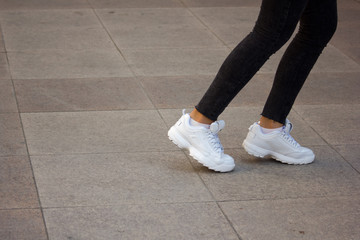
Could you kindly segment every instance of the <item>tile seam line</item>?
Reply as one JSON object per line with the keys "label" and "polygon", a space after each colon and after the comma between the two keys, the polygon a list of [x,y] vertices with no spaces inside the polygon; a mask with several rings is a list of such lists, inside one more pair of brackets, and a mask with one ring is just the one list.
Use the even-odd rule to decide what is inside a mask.
{"label": "tile seam line", "polygon": [[[97,110],[90,110],[86,109],[82,110],[77,110],[55,111],[36,111],[10,112],[6,112],[0,113],[0,115],[3,114],[19,113],[22,114],[48,114],[69,113],[80,113],[113,112],[126,112],[147,111],[155,111],[157,112],[162,111],[173,110],[177,110],[182,111],[180,110],[185,109],[187,110],[193,107],[173,108],[159,108],[155,106],[153,107],[155,108],[123,109],[119,109]],[[346,104],[339,103],[336,103],[332,104],[298,104],[293,106],[296,107],[305,106],[309,107],[330,106],[341,106],[345,105],[350,106],[360,106],[360,103]],[[242,106],[230,106],[227,108],[247,108],[245,109],[253,108],[257,108],[261,106],[259,105],[244,105]],[[301,115],[295,110],[297,109],[292,108],[292,111],[296,112],[296,114]],[[306,119],[300,118],[306,122],[308,122],[304,120]],[[319,145],[321,144],[317,144],[315,145]],[[329,144],[328,142],[325,143]],[[168,128],[167,124],[166,125]],[[316,132],[315,130],[313,129]]]}
{"label": "tile seam line", "polygon": [[251,202],[270,201],[283,201],[302,200],[307,200],[311,199],[322,200],[320,199],[328,200],[336,198],[349,197],[353,197],[360,196],[359,192],[354,194],[345,194],[322,196],[313,196],[295,197],[277,198],[273,198],[253,199],[235,200],[237,199],[227,200],[220,200],[217,202],[222,203],[241,202]]}
{"label": "tile seam line", "polygon": [[[26,137],[24,128],[23,121],[20,111],[19,103],[18,98],[16,92],[13,76],[10,66],[10,63],[6,49],[6,43],[4,39],[4,46],[7,63],[13,91],[16,104],[18,110],[17,114],[19,118],[20,124],[21,129],[24,140],[26,151],[26,156],[30,166],[32,177],[34,183],[36,194],[38,201],[39,207],[41,214],[42,221],[43,221],[46,238],[49,239],[49,236],[47,227],[41,201],[37,182],[35,177],[33,165],[31,161],[30,154]],[[1,24],[0,22],[0,30],[1,30],[0,34],[2,34],[3,36]]]}
{"label": "tile seam line", "polygon": [[36,191],[36,194],[38,199],[39,209],[40,209],[43,222],[47,239],[49,239],[49,236],[47,227],[41,201],[39,192],[38,185],[36,180],[33,165],[30,156],[30,154],[24,128],[23,121],[21,114],[19,110],[19,105],[17,97],[15,90],[15,86],[13,80],[12,81],[13,88],[16,104],[18,109],[18,113],[17,113],[19,118],[22,132],[24,139],[26,151],[27,155],[24,155],[27,157],[30,167],[32,175],[32,179],[33,178]]}
{"label": "tile seam line", "polygon": [[[64,113],[84,113],[89,112],[87,113],[100,112],[115,112],[134,111],[156,111],[156,110],[155,106],[154,108],[148,108],[130,109],[114,109],[100,110],[82,109],[84,110],[78,109],[78,110],[54,111],[55,110],[47,111],[23,111],[19,113],[23,114],[39,114]],[[10,111],[8,114],[11,113]],[[1,112],[0,114],[2,114]]]}
{"label": "tile seam line", "polygon": [[40,207],[15,207],[11,208],[0,208],[0,212],[3,211],[10,211],[25,210],[40,210]]}
{"label": "tile seam line", "polygon": [[[106,152],[79,152],[59,153],[38,153],[30,154],[30,157],[35,157],[54,156],[68,156],[89,155],[104,155],[111,154],[109,155],[124,154],[146,154],[167,153],[184,153],[185,155],[189,154],[184,150],[179,149],[177,150],[164,150],[144,151],[132,151]],[[235,147],[231,148],[226,148],[224,149],[231,150],[239,150],[243,151],[243,148],[239,147]],[[1,157],[21,156],[25,156],[23,155],[3,155],[5,156],[0,156]],[[308,146],[315,147],[319,147],[328,146],[326,145],[310,145]],[[195,168],[194,171],[196,171]]]}
{"label": "tile seam line", "polygon": [[154,112],[156,109],[157,114],[160,118],[164,124],[167,130],[169,127],[160,111],[160,109],[158,108],[149,94],[148,91],[146,91],[144,84],[141,77],[136,76],[135,78],[137,81],[137,83],[140,87],[142,91],[154,107]]}
{"label": "tile seam line", "polygon": [[[169,205],[192,204],[203,204],[212,203],[216,204],[216,202],[221,203],[245,202],[271,201],[304,200],[311,199],[315,199],[319,200],[324,199],[324,200],[337,198],[348,197],[353,197],[360,196],[359,192],[354,194],[322,196],[310,196],[298,197],[276,198],[250,199],[240,199],[220,200],[216,201],[212,200],[196,201],[186,201],[180,202],[182,201],[176,202],[177,201],[169,202],[154,202],[130,203],[108,204],[84,205],[62,206],[46,206],[41,208],[46,209],[64,209],[85,208],[109,207],[135,206],[138,205],[140,206],[143,205]],[[0,209],[0,211],[25,210],[35,210],[40,208],[33,208],[29,207],[29,208],[23,207],[25,208],[8,208]]]}
{"label": "tile seam line", "polygon": [[97,13],[96,9],[94,8],[93,7],[89,1],[90,0],[87,0],[87,1],[91,8],[90,8],[96,17],[103,28],[113,44],[117,51],[121,56],[125,62],[128,68],[132,75],[132,77],[134,77],[136,76],[135,72],[130,65],[125,56],[121,50],[117,45],[111,35],[109,31],[105,26],[103,22]]}
{"label": "tile seam line", "polygon": [[[153,46],[131,47],[127,47],[125,46],[121,48],[124,50],[139,50],[143,51],[150,50],[167,50],[172,49],[176,50],[181,49],[191,49],[189,50],[198,49],[202,50],[207,49],[226,49],[230,48],[226,45],[196,45],[194,44],[190,46],[186,45],[171,46]],[[57,48],[52,48],[48,47],[50,48],[44,48],[32,49],[26,48],[12,49],[8,49],[7,52],[12,53],[22,53],[31,52],[52,51],[63,50],[65,49]],[[67,48],[64,50],[75,51],[86,51],[94,49],[93,47],[73,47],[71,48]],[[106,47],[102,47],[101,50],[111,50],[114,48]],[[93,28],[93,30],[104,30],[102,27],[100,28]],[[78,29],[73,29],[69,30],[64,30],[64,32],[66,31],[70,32]],[[79,28],[79,30],[84,30],[80,28]]]}
{"label": "tile seam line", "polygon": [[[183,151],[179,149],[180,150],[167,150],[159,151],[161,150],[149,151],[129,151],[111,152],[112,151],[106,152],[79,152],[59,153],[38,153],[30,154],[30,157],[34,157],[53,156],[69,156],[88,155],[103,155],[110,154],[108,155],[125,154],[142,154],[169,153],[180,153]],[[0,157],[4,157],[2,156],[0,156]]]}
{"label": "tile seam line", "polygon": [[[100,205],[99,204],[93,205],[84,205],[62,206],[51,206],[43,207],[43,209],[65,209],[84,208],[111,207],[134,206],[158,205],[170,205],[193,204],[204,204],[213,203],[217,205],[217,203],[221,204],[222,203],[246,202],[274,201],[281,201],[312,200],[310,199],[317,200],[330,200],[335,198],[352,197],[360,196],[359,192],[358,194],[337,195],[325,196],[309,196],[294,198],[290,197],[286,198],[275,198],[253,199],[248,199],[240,200],[242,199],[236,200],[237,199],[229,200],[220,200],[216,201],[210,200],[200,201],[168,202],[154,202],[132,203],[106,204]],[[26,209],[32,209],[30,208],[23,208]],[[6,208],[2,210],[7,210]]]}
{"label": "tile seam line", "polygon": [[[137,51],[142,51],[147,52],[157,50],[155,51],[170,50],[183,50],[181,49],[188,50],[206,50],[210,49],[217,50],[228,50],[232,49],[225,45],[217,46],[196,46],[192,45],[194,46],[176,46],[160,47],[156,46],[144,47],[135,48],[137,47],[123,47],[122,49],[126,51],[136,52]],[[45,48],[41,49],[28,49],[12,50],[8,50],[5,52],[10,53],[26,53],[47,52],[57,52],[62,51],[65,49],[48,48]],[[75,48],[71,49],[67,49],[64,51],[79,52],[87,52],[88,50],[92,50],[95,48]],[[111,41],[116,49],[118,51],[122,54],[123,53],[118,46],[117,46],[107,29],[103,29],[109,37]],[[97,48],[100,50],[111,50],[114,48]]]}
{"label": "tile seam line", "polygon": [[[38,153],[30,154],[30,157],[35,157],[54,156],[71,156],[92,155],[105,155],[110,154],[108,155],[125,154],[141,154],[172,153],[183,153],[186,155],[188,155],[186,151],[181,149],[177,149],[175,150],[158,150],[150,151],[152,150],[146,151],[125,151],[111,152],[113,151],[105,152],[79,152],[59,153]],[[239,144],[239,147],[230,147],[224,149],[231,150],[239,150],[244,151],[244,150]],[[318,147],[322,147],[327,146],[329,145],[323,145],[318,144],[314,145],[307,145],[305,146]],[[17,156],[25,156],[27,155],[23,155],[19,154],[20,155],[6,155],[0,156],[4,158],[8,157]],[[334,145],[337,146],[352,145],[357,146],[357,144],[345,144],[341,145]],[[193,170],[196,171],[196,169]]]}
{"label": "tile seam line", "polygon": [[209,27],[197,14],[195,14],[193,10],[185,3],[184,4],[184,0],[179,0],[184,6],[187,11],[202,25],[214,36],[223,44],[223,47],[225,47],[229,50],[233,49],[232,48]]}
{"label": "tile seam line", "polygon": [[[88,81],[95,80],[122,80],[138,78],[145,81],[149,78],[159,78],[157,77],[174,79],[186,77],[212,77],[215,75],[211,74],[187,74],[183,75],[167,75],[147,76],[126,76],[112,77],[114,76],[106,77],[83,77],[57,78],[13,78],[14,81],[35,81],[33,80],[40,81],[51,81],[60,80],[58,81],[67,80],[90,80]],[[0,81],[3,80],[7,80],[5,77],[4,79],[0,79]]]}
{"label": "tile seam line", "polygon": [[[344,103],[333,103],[329,104],[294,104],[294,107],[290,110],[295,111],[296,109],[294,108],[298,107],[305,106],[313,107],[326,106],[341,106],[345,105],[352,106],[360,106],[360,103],[342,104]],[[264,105],[243,105],[241,106],[228,106],[228,108],[236,109],[237,108],[244,108],[249,109],[262,107]],[[167,108],[162,108],[160,109],[166,111],[171,110],[180,110],[180,111],[185,108],[173,108],[165,107]],[[300,115],[297,111],[296,113]]]}
{"label": "tile seam line", "polygon": [[[197,74],[171,75],[163,75],[143,76],[139,75],[133,76],[125,76],[111,77],[113,76],[107,77],[108,76],[100,77],[82,77],[56,78],[13,78],[14,81],[34,81],[34,80],[38,81],[42,81],[59,80],[59,81],[66,80],[112,80],[118,80],[129,79],[138,78],[145,81],[149,78],[151,79],[156,78],[170,78],[168,79],[176,78],[197,77],[214,77],[214,74],[208,73],[210,74]],[[7,80],[5,77],[4,79],[0,79],[0,81],[3,80]]]}
{"label": "tile seam line", "polygon": [[[109,113],[114,112],[112,113],[121,112],[127,112],[146,111],[154,111],[158,110],[154,107],[155,108],[151,108],[147,109],[148,108],[140,109],[118,109],[100,110],[91,110],[83,109],[85,110],[61,111],[42,111],[30,112],[24,111],[26,112],[19,112],[22,114],[49,114],[68,113],[84,113],[109,112]],[[1,112],[0,114],[2,114]]]}
{"label": "tile seam line", "polygon": [[327,44],[333,47],[342,54],[354,62],[358,65],[360,66],[360,62],[359,62],[352,56],[347,54],[342,50],[336,46],[336,44],[331,43]]}
{"label": "tile seam line", "polygon": [[92,205],[83,205],[63,206],[52,206],[44,207],[44,209],[72,209],[91,208],[103,208],[114,207],[133,206],[139,206],[158,205],[179,205],[186,204],[184,205],[191,204],[209,204],[211,203],[216,204],[216,202],[211,200],[207,200],[203,201],[191,201],[185,202],[187,201],[181,202],[152,202],[132,203],[126,203],[112,204],[108,204],[98,205],[100,204]]}
{"label": "tile seam line", "polygon": [[[80,7],[76,8],[70,7],[62,7],[56,7],[34,8],[14,8],[10,8],[0,9],[0,14],[2,13],[17,12],[27,12],[31,11],[32,12],[55,11],[76,11],[87,10],[91,11],[92,9],[99,10],[113,9],[120,10],[125,9],[123,10],[134,9],[171,9],[192,8],[202,8],[206,9],[211,8],[258,8],[255,6],[229,5],[227,6],[224,5],[214,6],[200,6],[193,5],[195,6],[189,6],[185,4],[184,4],[182,0],[178,0],[180,6],[168,6],[164,7],[158,6],[150,6],[144,7],[134,6],[120,7],[122,6],[114,7],[96,7],[94,6],[87,0],[88,4],[88,6]],[[359,2],[354,1],[357,3]]]}
{"label": "tile seam line", "polygon": [[[214,201],[217,207],[223,216],[230,227],[233,231],[233,233],[237,236],[239,240],[243,240],[242,239],[240,235],[236,230],[234,225],[230,220],[230,219],[224,211],[220,205],[218,200],[216,198],[213,193],[203,179],[200,174],[200,171],[195,171],[198,177],[202,183],[209,193],[211,197]],[[194,170],[195,168],[193,162],[191,161],[191,157],[187,154],[185,150],[182,150],[182,151],[186,156],[186,157],[190,163],[193,168]]]}

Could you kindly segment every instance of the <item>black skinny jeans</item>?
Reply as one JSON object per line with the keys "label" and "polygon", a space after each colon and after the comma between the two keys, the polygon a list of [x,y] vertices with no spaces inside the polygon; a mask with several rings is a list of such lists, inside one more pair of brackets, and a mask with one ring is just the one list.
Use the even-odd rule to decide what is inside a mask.
{"label": "black skinny jeans", "polygon": [[283,46],[289,39],[300,21],[299,30],[284,54],[279,64],[271,91],[261,115],[268,118],[284,124],[296,98],[313,66],[336,30],[337,22],[337,7],[336,0],[263,0],[259,16],[252,32],[242,41],[237,46],[229,55],[224,62],[214,80],[196,108],[201,113],[210,119],[215,121],[231,101],[256,73],[269,58],[273,54]]}

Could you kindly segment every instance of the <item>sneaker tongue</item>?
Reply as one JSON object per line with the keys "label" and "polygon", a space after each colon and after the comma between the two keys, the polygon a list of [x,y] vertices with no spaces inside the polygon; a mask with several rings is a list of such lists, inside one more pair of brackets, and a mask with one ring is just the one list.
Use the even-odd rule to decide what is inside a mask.
{"label": "sneaker tongue", "polygon": [[225,127],[225,122],[222,120],[218,120],[220,121],[216,121],[211,124],[210,127],[211,133],[212,131],[215,135],[217,133]]}

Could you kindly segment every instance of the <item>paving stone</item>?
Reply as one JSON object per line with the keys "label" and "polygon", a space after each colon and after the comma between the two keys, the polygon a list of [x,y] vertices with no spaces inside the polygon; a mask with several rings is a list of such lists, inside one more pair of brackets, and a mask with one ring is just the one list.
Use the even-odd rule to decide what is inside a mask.
{"label": "paving stone", "polygon": [[298,105],[294,107],[295,109],[304,119],[317,133],[323,137],[326,142],[333,145],[356,144],[360,143],[360,138],[358,132],[358,130],[360,127],[358,119],[360,117],[359,104],[349,105],[332,105],[317,105],[313,106],[307,105]]}
{"label": "paving stone", "polygon": [[147,239],[152,240],[170,239],[189,240],[187,239],[200,240],[221,239],[228,240],[238,238],[215,203],[210,202],[208,203],[163,204],[135,205],[131,205],[107,207],[84,208],[62,209],[45,209],[45,215],[50,239],[109,239]]}
{"label": "paving stone", "polygon": [[222,47],[223,43],[218,40],[202,23],[187,10],[183,8],[163,8],[151,9],[137,8],[135,9],[109,9],[97,11],[105,26],[109,31],[113,39],[119,48],[164,48],[185,47],[189,48],[194,47],[200,48],[209,47]]}
{"label": "paving stone", "polygon": [[25,142],[20,121],[18,113],[4,113],[0,115],[0,156],[19,155],[25,155],[27,154]]}
{"label": "paving stone", "polygon": [[207,190],[183,153],[179,151],[175,152],[154,152],[138,153],[69,155],[31,156],[42,206],[47,207],[94,206],[100,206],[124,204],[136,204],[155,203],[211,201],[212,197]]}
{"label": "paving stone", "polygon": [[264,199],[303,198],[314,197],[354,196],[360,193],[358,172],[356,171],[333,150],[327,146],[313,146],[311,148],[316,155],[315,160],[312,164],[306,165],[289,165],[283,164],[272,159],[262,159],[253,157],[249,155],[243,150],[226,150],[229,154],[233,156],[236,162],[236,167],[233,172],[226,174],[216,174],[197,164],[193,164],[209,189],[218,201],[238,200],[245,201]]}
{"label": "paving stone", "polygon": [[88,8],[90,7],[87,2],[86,0],[29,0],[25,1],[19,0],[0,0],[0,9],[3,10],[21,10],[42,9],[61,9],[84,8]]}
{"label": "paving stone", "polygon": [[18,210],[0,210],[0,238],[3,240],[14,240],[12,239],[21,240],[31,240],[35,239],[40,240],[44,240],[48,239],[47,237],[45,228],[40,209],[20,209]]}
{"label": "paving stone", "polygon": [[8,66],[7,57],[6,59],[6,54],[4,53],[0,53],[0,80],[5,79],[10,79],[10,74]]}
{"label": "paving stone", "polygon": [[[259,13],[260,8],[260,4],[256,5],[255,3],[256,7],[227,7],[195,8],[190,10],[203,21],[208,28],[212,30],[215,34],[227,44],[230,45],[236,45],[245,37],[250,33],[254,26]],[[240,4],[243,1],[236,1]],[[220,5],[223,1],[218,1]]]}
{"label": "paving stone", "polygon": [[112,78],[108,79],[71,79],[27,80],[14,80],[20,112],[76,111],[107,110],[140,109],[150,109],[154,108],[152,104],[141,88],[139,82],[134,78]]}
{"label": "paving stone", "polygon": [[1,188],[0,197],[0,213],[3,209],[26,208],[37,208],[39,207],[36,188],[35,185],[29,160],[27,156],[13,156],[9,157],[0,157],[0,190]]}
{"label": "paving stone", "polygon": [[108,8],[112,9],[117,8],[165,8],[178,7],[182,7],[182,5],[180,1],[176,0],[136,0],[128,1],[108,0],[89,0],[89,1],[94,8]]}
{"label": "paving stone", "polygon": [[17,106],[13,89],[13,86],[11,80],[0,80],[0,113],[6,113],[13,112],[17,112]]}
{"label": "paving stone", "polygon": [[216,74],[222,63],[228,54],[229,52],[227,48],[221,48],[201,49],[197,48],[191,49],[184,48],[182,49],[126,49],[122,51],[126,59],[137,76],[167,76],[190,75],[211,75]]}
{"label": "paving stone", "polygon": [[177,149],[167,138],[167,130],[161,118],[155,110],[134,110],[130,111],[69,112],[57,113],[25,113],[21,114],[30,155],[47,154],[93,153],[120,152],[164,151]]}
{"label": "paving stone", "polygon": [[359,203],[360,205],[359,197],[345,197],[327,198],[317,198],[295,199],[264,201],[250,201],[228,202],[219,203],[220,205],[242,239],[255,239],[259,240],[276,239],[282,240],[293,239],[309,239],[318,240],[327,239],[331,240],[340,239],[359,239],[360,233],[358,226],[358,220],[360,216]]}
{"label": "paving stone", "polygon": [[53,50],[24,52],[12,52],[8,53],[11,71],[12,71],[14,79],[27,79],[76,78],[90,78],[113,77],[127,77],[132,76],[132,74],[126,63],[120,54],[116,51],[108,49],[76,50]]}
{"label": "paving stone", "polygon": [[[219,118],[225,120],[226,126],[219,134],[222,143],[225,148],[241,148],[241,145],[247,134],[249,126],[255,122],[259,120],[262,107],[228,107],[224,112]],[[302,120],[300,116],[295,112],[291,112],[289,116],[290,121],[294,124],[294,128],[291,134],[300,144],[305,146],[322,145],[326,144],[317,133],[308,126],[306,122]],[[161,109],[160,112],[166,123],[169,127],[173,125],[180,118],[181,114],[181,109]],[[188,109],[189,113],[192,109]]]}
{"label": "paving stone", "polygon": [[335,148],[339,153],[341,155],[345,158],[345,160],[349,162],[356,170],[360,172],[360,164],[359,160],[360,152],[360,148],[358,144],[354,144],[356,145],[342,145],[334,146]]}

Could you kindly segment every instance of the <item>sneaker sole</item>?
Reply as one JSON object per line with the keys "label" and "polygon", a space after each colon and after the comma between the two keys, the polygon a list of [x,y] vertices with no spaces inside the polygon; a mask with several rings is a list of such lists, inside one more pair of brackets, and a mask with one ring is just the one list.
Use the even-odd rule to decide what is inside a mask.
{"label": "sneaker sole", "polygon": [[249,154],[253,156],[263,158],[267,156],[271,156],[274,159],[278,161],[286,164],[297,165],[302,165],[312,163],[314,160],[314,156],[306,157],[301,159],[297,159],[285,156],[281,154],[268,150],[259,147],[255,145],[248,143],[245,139],[242,145],[247,152]]}
{"label": "sneaker sole", "polygon": [[189,155],[201,164],[210,169],[217,172],[229,172],[233,170],[235,166],[235,164],[231,165],[219,165],[211,161],[202,155],[196,148],[192,147],[191,143],[188,142],[174,126],[173,125],[168,132],[168,138],[176,145],[180,148],[182,149],[186,149],[189,151]]}

